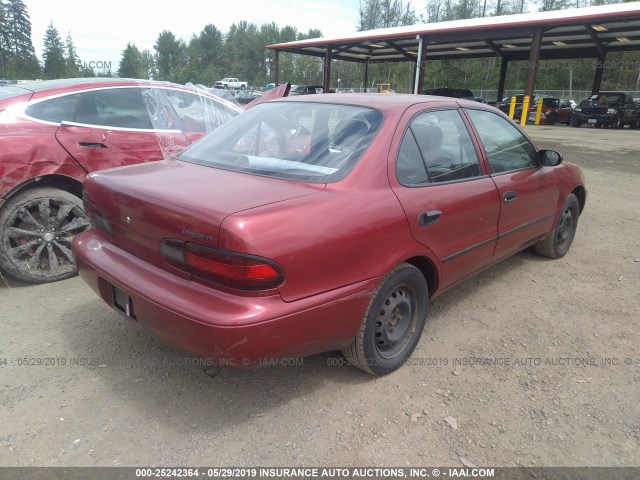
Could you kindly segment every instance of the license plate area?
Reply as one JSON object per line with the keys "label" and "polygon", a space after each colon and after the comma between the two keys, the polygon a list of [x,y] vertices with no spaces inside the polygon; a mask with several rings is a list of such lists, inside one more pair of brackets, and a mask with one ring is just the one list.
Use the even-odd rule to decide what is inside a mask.
{"label": "license plate area", "polygon": [[125,293],[125,292],[114,286],[112,288],[113,304],[114,308],[120,311],[133,320],[137,320],[137,319],[132,298]]}
{"label": "license plate area", "polygon": [[588,119],[588,124],[596,124],[597,122],[597,120],[595,119]]}

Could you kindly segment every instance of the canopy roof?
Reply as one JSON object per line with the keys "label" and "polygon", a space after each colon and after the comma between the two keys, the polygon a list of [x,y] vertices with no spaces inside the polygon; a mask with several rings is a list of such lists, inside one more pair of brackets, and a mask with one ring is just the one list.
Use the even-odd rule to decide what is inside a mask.
{"label": "canopy roof", "polygon": [[331,58],[349,61],[377,63],[393,61],[417,61],[419,38],[422,37],[426,48],[426,60],[474,58],[498,55],[509,60],[528,60],[532,42],[532,36],[537,29],[543,31],[540,59],[597,57],[605,52],[640,50],[640,2],[627,3],[566,10],[470,19],[363,31],[340,37],[325,37],[271,45],[265,48],[288,52],[323,57],[329,52]]}

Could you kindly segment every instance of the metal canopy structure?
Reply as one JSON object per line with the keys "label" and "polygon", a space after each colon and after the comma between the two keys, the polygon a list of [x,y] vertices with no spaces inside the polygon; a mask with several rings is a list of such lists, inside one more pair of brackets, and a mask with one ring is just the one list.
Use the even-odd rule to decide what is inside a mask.
{"label": "metal canopy structure", "polygon": [[497,56],[502,59],[497,101],[502,100],[508,61],[529,60],[525,96],[533,93],[538,60],[580,58],[595,58],[599,60],[595,71],[593,90],[599,89],[607,53],[612,52],[640,50],[640,2],[627,3],[567,10],[482,18],[372,30],[354,33],[349,36],[311,39],[265,46],[276,51],[276,83],[278,83],[278,52],[287,52],[324,58],[324,89],[328,92],[330,76],[331,59],[365,63],[365,86],[369,63],[408,61],[414,62],[416,74],[414,93],[422,92],[425,63],[431,60],[443,60],[477,58]]}

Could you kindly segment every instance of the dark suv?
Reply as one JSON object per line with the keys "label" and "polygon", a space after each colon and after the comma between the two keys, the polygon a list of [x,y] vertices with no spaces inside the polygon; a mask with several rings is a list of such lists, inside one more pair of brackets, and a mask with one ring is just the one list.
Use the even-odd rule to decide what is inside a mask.
{"label": "dark suv", "polygon": [[593,125],[596,127],[622,128],[626,123],[633,128],[640,128],[640,103],[634,100],[631,94],[620,92],[611,91],[609,92],[600,92],[581,102],[574,110],[571,119],[571,127],[578,127],[583,124]]}

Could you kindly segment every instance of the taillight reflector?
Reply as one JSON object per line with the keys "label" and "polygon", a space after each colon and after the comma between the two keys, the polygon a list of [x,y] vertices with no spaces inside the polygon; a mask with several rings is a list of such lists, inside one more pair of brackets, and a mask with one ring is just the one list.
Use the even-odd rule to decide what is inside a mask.
{"label": "taillight reflector", "polygon": [[165,238],[161,243],[160,251],[167,262],[176,267],[202,279],[230,287],[247,290],[261,290],[275,288],[282,284],[284,280],[284,272],[278,264],[266,258],[214,249],[187,242]]}

